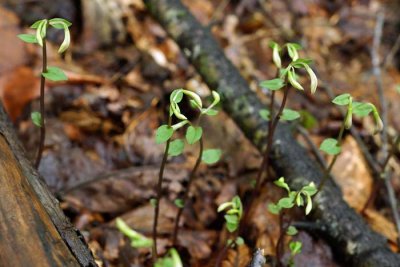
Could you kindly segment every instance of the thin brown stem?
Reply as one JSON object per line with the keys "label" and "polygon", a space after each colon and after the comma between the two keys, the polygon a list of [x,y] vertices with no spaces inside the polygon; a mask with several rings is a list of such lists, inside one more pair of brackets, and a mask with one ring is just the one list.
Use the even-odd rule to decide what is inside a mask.
{"label": "thin brown stem", "polygon": [[[334,156],[327,169],[325,169],[324,175],[322,179],[320,184],[319,184],[317,192],[314,197],[320,192],[326,183],[329,178],[330,174],[335,163],[338,157],[339,153],[335,155]],[[344,119],[341,126],[339,134],[337,140],[337,144],[340,146],[342,144],[343,136],[345,128],[345,122],[346,120]],[[343,118],[347,118],[347,116],[349,111],[347,111],[346,116]]]}
{"label": "thin brown stem", "polygon": [[[45,78],[42,74],[41,76],[40,93],[40,113],[41,117],[40,128],[40,137],[37,155],[35,163],[35,168],[38,169],[39,167],[42,156],[43,150],[44,150],[45,134],[46,133],[44,115],[45,117],[45,103],[44,99],[45,89]],[[46,73],[47,71],[47,57],[46,40],[47,39],[43,38],[42,55],[42,73]]]}
{"label": "thin brown stem", "polygon": [[[269,155],[271,151],[273,139],[274,132],[276,128],[287,101],[288,96],[290,87],[286,86],[284,90],[284,93],[283,97],[282,102],[277,113],[270,124],[270,128],[268,130],[267,140],[267,144],[260,168],[258,170],[255,187],[249,202],[248,208],[244,210],[243,221],[245,225],[247,220],[250,213],[251,207],[254,200],[256,196],[260,193],[260,189],[262,182],[262,176],[265,170],[269,169]],[[270,180],[270,178],[267,171],[267,180]]]}
{"label": "thin brown stem", "polygon": [[[160,168],[159,177],[157,187],[157,193],[155,207],[155,211],[153,225],[153,230],[152,234],[153,242],[152,253],[153,265],[157,260],[158,255],[157,248],[157,227],[159,214],[159,210],[160,202],[162,194],[162,186],[164,171],[168,156],[168,152],[171,138],[166,141],[166,145],[162,161]],[[168,126],[171,126],[172,123],[172,119],[169,115]]]}
{"label": "thin brown stem", "polygon": [[[195,176],[199,166],[201,162],[203,151],[203,142],[202,138],[200,138],[199,143],[200,148],[197,160],[190,174],[188,184],[185,191],[183,198],[183,202],[185,206],[187,201],[188,201],[190,189],[192,183],[195,179]],[[173,241],[172,243],[174,247],[177,243],[177,239],[179,230],[179,225],[180,219],[184,209],[184,205],[183,207],[179,208],[175,222],[175,225],[173,235]]]}
{"label": "thin brown stem", "polygon": [[287,230],[290,225],[290,221],[285,224],[284,220],[285,218],[285,211],[283,210],[279,215],[279,230],[280,232],[276,247],[275,246],[276,252],[277,266],[280,267],[284,266],[283,265],[282,263],[282,259],[284,252],[284,238],[286,234]]}

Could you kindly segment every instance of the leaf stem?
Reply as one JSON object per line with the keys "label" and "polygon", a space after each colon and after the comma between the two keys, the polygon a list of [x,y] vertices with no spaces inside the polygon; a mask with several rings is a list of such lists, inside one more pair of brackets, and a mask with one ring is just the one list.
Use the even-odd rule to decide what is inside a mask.
{"label": "leaf stem", "polygon": [[[250,214],[252,203],[257,195],[260,193],[260,189],[262,182],[262,176],[265,170],[267,170],[267,180],[270,180],[270,174],[268,170],[269,164],[269,155],[271,151],[272,147],[273,140],[273,136],[281,115],[285,107],[290,89],[289,86],[285,86],[283,98],[281,104],[277,113],[274,117],[269,123],[269,126],[267,138],[267,144],[266,148],[260,168],[258,170],[256,181],[255,188],[250,199],[248,207],[244,213],[243,220],[246,224],[247,219]],[[273,93],[270,98],[274,97]],[[273,101],[272,104],[273,106]]]}
{"label": "leaf stem", "polygon": [[[333,167],[340,153],[339,153],[335,155],[334,156],[327,169],[325,169],[324,175],[319,185],[316,194],[313,196],[315,197],[322,189],[326,183],[329,177]],[[343,138],[344,131],[345,129],[346,119],[344,119],[342,122],[342,123],[339,134],[337,140],[339,146],[341,146]],[[347,118],[349,111],[347,111],[346,114],[347,115],[343,118]]]}
{"label": "leaf stem", "polygon": [[[42,155],[44,149],[45,135],[46,133],[44,115],[45,117],[45,102],[44,98],[45,90],[45,78],[42,74],[41,76],[40,93],[40,111],[41,117],[40,138],[38,150],[36,159],[35,164],[35,168],[38,169],[41,161]],[[46,38],[42,38],[43,42],[42,51],[42,73],[46,73],[47,71],[47,55],[46,42]]]}
{"label": "leaf stem", "polygon": [[199,166],[201,162],[203,151],[203,140],[202,136],[199,140],[199,144],[200,148],[197,160],[190,174],[188,183],[184,194],[183,199],[184,206],[179,208],[175,222],[175,224],[172,241],[173,247],[177,244],[177,238],[179,230],[179,225],[180,219],[187,201],[189,197],[190,188],[192,183],[195,179],[195,176]]}
{"label": "leaf stem", "polygon": [[[157,187],[157,193],[155,206],[155,210],[153,224],[152,238],[153,240],[152,255],[153,263],[154,265],[157,260],[158,255],[157,248],[157,228],[159,213],[159,206],[162,194],[162,186],[164,171],[168,156],[168,152],[171,138],[167,140],[165,149],[162,161],[160,168],[159,177]],[[172,123],[172,118],[170,115],[168,121],[168,126],[171,127]]]}

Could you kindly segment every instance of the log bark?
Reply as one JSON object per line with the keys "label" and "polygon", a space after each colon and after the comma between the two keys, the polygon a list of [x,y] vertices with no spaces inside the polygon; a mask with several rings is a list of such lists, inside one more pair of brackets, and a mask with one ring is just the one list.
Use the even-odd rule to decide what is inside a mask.
{"label": "log bark", "polygon": [[33,168],[30,162],[25,158],[25,154],[18,140],[0,101],[0,223],[0,266],[38,266],[42,267],[51,266],[97,266],[91,253],[82,237],[65,216],[61,210],[56,199],[52,196],[44,182]]}
{"label": "log bark", "polygon": [[[238,71],[226,57],[208,28],[202,26],[179,0],[143,0],[151,15],[161,24],[172,39],[176,41],[179,46],[210,88],[217,91],[221,96],[223,109],[229,114],[246,135],[261,152],[264,148],[266,136],[267,123],[262,120],[258,113],[260,109],[265,107],[251,90]],[[400,267],[400,255],[393,253],[388,247],[385,238],[373,231],[357,213],[344,202],[340,189],[333,182],[329,182],[315,199],[315,208],[309,219],[314,221],[321,225],[320,234],[328,241],[338,259],[348,266],[365,267]],[[318,184],[323,176],[323,170],[308,155],[306,150],[299,144],[295,140],[288,125],[281,124],[275,132],[273,150],[270,156],[271,163],[278,175],[284,176],[291,186],[296,189],[312,181]]]}

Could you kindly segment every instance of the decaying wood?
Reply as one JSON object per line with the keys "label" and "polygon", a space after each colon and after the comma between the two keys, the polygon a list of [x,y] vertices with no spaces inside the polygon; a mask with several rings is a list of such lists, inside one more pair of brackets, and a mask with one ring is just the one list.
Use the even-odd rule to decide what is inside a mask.
{"label": "decaying wood", "polygon": [[[185,53],[209,87],[221,94],[223,107],[238,125],[249,139],[262,151],[266,134],[267,123],[262,120],[257,112],[264,107],[234,66],[230,63],[208,29],[202,26],[179,0],[144,0],[149,11],[159,22]],[[372,230],[356,212],[346,204],[339,189],[333,182],[329,182],[315,200],[315,208],[309,219],[316,221],[321,225],[320,234],[328,241],[340,261],[346,262],[346,266],[369,267],[393,267],[400,266],[400,255],[394,253],[388,248],[386,240],[380,235]],[[296,142],[287,125],[280,125],[275,134],[273,152],[270,156],[273,167],[279,175],[285,176],[291,187],[297,189],[313,180],[318,185],[323,174],[320,166],[307,156],[307,151]]]}
{"label": "decaying wood", "polygon": [[0,266],[97,266],[90,251],[77,230],[72,225],[62,212],[57,201],[51,194],[42,180],[26,158],[6,114],[0,102],[0,224]]}

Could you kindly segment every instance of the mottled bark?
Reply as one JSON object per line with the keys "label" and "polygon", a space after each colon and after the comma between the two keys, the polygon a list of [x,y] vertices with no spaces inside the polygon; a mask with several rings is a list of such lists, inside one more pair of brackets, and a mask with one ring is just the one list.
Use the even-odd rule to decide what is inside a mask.
{"label": "mottled bark", "polygon": [[58,202],[51,194],[43,181],[26,158],[11,124],[0,102],[0,223],[0,266],[97,266],[90,251],[79,233],[71,224],[59,207]]}
{"label": "mottled bark", "polygon": [[[264,106],[250,88],[238,71],[226,57],[208,29],[200,24],[179,0],[144,0],[145,4],[151,14],[177,43],[211,89],[218,91],[221,95],[223,108],[233,119],[246,135],[261,151],[264,147],[267,125],[261,118],[257,112]],[[315,200],[315,208],[309,219],[317,221],[321,228],[320,233],[330,244],[340,260],[346,262],[346,266],[369,267],[393,267],[400,266],[400,256],[392,252],[388,247],[385,238],[373,231],[357,213],[343,200],[341,192],[334,183],[329,182]],[[310,158],[306,150],[296,142],[288,126],[281,124],[275,133],[273,150],[270,156],[271,163],[276,172],[287,179],[291,187],[299,188],[313,180],[317,185],[324,174],[319,165]]]}

